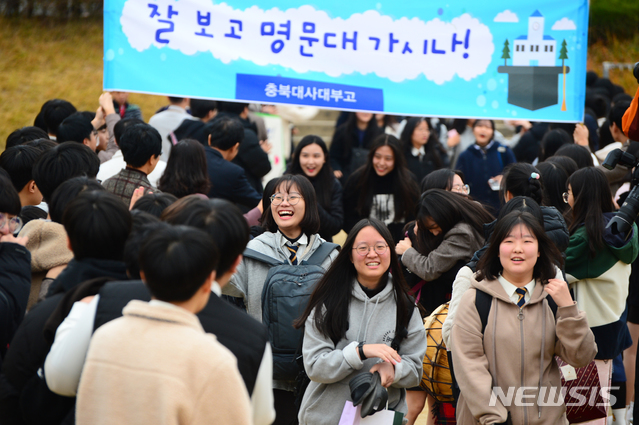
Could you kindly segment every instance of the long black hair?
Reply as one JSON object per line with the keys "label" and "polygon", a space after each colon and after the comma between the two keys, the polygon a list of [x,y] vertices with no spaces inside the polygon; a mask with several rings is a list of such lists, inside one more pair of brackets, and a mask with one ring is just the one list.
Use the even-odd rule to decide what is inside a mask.
{"label": "long black hair", "polygon": [[289,168],[286,173],[289,174],[299,174],[304,175],[311,180],[304,173],[300,165],[300,159],[301,151],[307,146],[314,144],[318,145],[323,152],[325,161],[321,169],[313,179],[317,184],[314,185],[318,203],[324,208],[329,211],[331,210],[333,186],[335,182],[335,178],[330,163],[329,151],[325,143],[321,137],[314,135],[306,135],[298,144],[293,154],[292,161]]}
{"label": "long black hair", "polygon": [[394,249],[395,244],[389,230],[381,221],[374,219],[362,219],[355,225],[345,241],[341,251],[317,285],[302,316],[293,323],[296,328],[301,328],[312,313],[315,327],[326,337],[334,341],[338,341],[344,338],[349,326],[349,307],[354,285],[357,278],[357,272],[352,262],[353,248],[355,240],[360,231],[368,226],[372,227],[382,236],[389,247],[390,261],[389,269],[381,277],[379,283],[387,281],[391,270],[397,270],[397,273],[392,273],[391,278],[396,301],[399,321],[401,326],[397,329],[407,328],[411,314],[411,310],[414,306],[408,294],[408,288],[401,272],[398,257]]}
{"label": "long black hair", "polygon": [[357,173],[352,178],[358,178],[356,189],[359,194],[356,209],[360,217],[369,217],[372,205],[375,188],[375,179],[378,178],[373,166],[373,159],[375,154],[378,149],[384,146],[388,146],[393,152],[394,158],[394,167],[385,177],[392,179],[392,183],[394,199],[395,215],[395,220],[405,219],[413,214],[419,194],[419,190],[416,183],[410,174],[406,166],[406,161],[401,149],[401,143],[396,137],[386,134],[382,134],[374,140],[369,153],[366,164],[359,168]]}
{"label": "long black hair", "polygon": [[429,153],[432,159],[436,169],[441,169],[444,165],[442,161],[442,155],[447,155],[437,138],[429,120],[422,117],[410,117],[408,120],[400,136],[400,139],[403,145],[404,152],[410,154],[412,146],[412,137],[416,127],[423,122],[425,122],[428,128],[430,134],[425,145],[424,146],[425,152]]}
{"label": "long black hair", "polygon": [[[483,234],[483,225],[493,221],[494,217],[479,204],[459,194],[440,189],[430,189],[421,196],[416,218],[418,228],[417,239],[417,250],[423,255],[427,255],[440,244],[447,232],[460,222],[467,223],[481,235]],[[436,237],[429,231],[426,222],[427,217],[431,219],[442,229]]]}
{"label": "long black hair", "polygon": [[572,235],[584,224],[588,238],[590,257],[594,258],[599,250],[605,246],[603,235],[605,224],[603,214],[614,210],[610,188],[607,178],[602,171],[594,167],[586,167],[577,171],[568,178],[567,184],[571,189],[574,202],[572,208],[572,214],[567,214],[570,235]]}
{"label": "long black hair", "polygon": [[563,215],[568,211],[569,207],[564,201],[562,196],[566,190],[568,175],[564,168],[557,163],[548,161],[537,164],[537,168],[541,174],[544,184],[543,183],[544,195],[544,201],[546,205],[553,206],[557,208]]}

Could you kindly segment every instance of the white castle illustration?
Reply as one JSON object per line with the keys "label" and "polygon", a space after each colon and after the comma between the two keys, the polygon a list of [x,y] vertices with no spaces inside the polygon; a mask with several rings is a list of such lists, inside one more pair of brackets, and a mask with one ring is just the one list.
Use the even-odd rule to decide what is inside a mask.
{"label": "white castle illustration", "polygon": [[512,66],[555,66],[556,62],[556,40],[552,37],[544,34],[544,17],[537,9],[529,18],[528,31],[528,35],[523,35],[515,39]]}

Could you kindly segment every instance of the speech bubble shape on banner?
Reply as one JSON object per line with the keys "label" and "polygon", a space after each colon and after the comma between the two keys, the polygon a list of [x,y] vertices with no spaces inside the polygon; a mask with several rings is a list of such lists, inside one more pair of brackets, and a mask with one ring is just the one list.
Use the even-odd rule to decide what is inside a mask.
{"label": "speech bubble shape on banner", "polygon": [[278,65],[291,69],[298,73],[314,71],[333,77],[354,73],[367,74],[372,73],[395,82],[416,79],[422,75],[439,85],[451,80],[456,76],[468,81],[486,72],[494,50],[493,37],[488,27],[467,13],[446,22],[436,18],[425,22],[417,18],[396,20],[372,10],[352,15],[348,19],[332,18],[325,12],[307,5],[282,11],[276,8],[264,10],[254,6],[245,10],[234,9],[226,4],[211,4],[210,0],[158,0],[151,3],[147,0],[127,0],[124,6],[121,18],[122,29],[132,47],[140,52],[152,47],[174,49],[186,55],[207,52],[225,64],[243,59],[261,66]]}

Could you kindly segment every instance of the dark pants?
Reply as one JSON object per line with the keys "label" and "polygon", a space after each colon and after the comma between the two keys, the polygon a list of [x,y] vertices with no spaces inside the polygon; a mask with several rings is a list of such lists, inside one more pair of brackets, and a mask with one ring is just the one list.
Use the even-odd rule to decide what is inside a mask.
{"label": "dark pants", "polygon": [[283,390],[273,389],[274,405],[276,416],[275,420],[272,425],[290,425],[297,424],[297,420],[298,410],[295,405],[295,396],[293,392]]}

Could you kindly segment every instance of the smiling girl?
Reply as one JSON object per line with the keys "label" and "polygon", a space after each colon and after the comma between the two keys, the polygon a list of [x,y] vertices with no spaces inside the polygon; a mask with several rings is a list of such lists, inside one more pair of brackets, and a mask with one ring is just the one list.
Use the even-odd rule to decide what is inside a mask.
{"label": "smiling girl", "polygon": [[[578,310],[565,282],[555,278],[555,263],[561,260],[561,255],[544,231],[539,219],[526,212],[514,211],[499,219],[490,240],[490,245],[478,264],[478,272],[472,281],[472,287],[463,296],[453,325],[451,350],[453,355],[455,372],[461,392],[456,411],[457,424],[491,423],[567,424],[566,411],[562,401],[560,372],[554,356],[558,356],[574,367],[585,367],[594,357],[598,349],[584,312]],[[480,291],[490,296],[492,300],[486,326],[482,326],[475,300]],[[501,391],[505,394],[514,389],[519,394],[522,387],[528,388],[525,403],[521,400],[506,404],[500,398],[494,399],[494,393]],[[558,307],[554,315],[547,298],[549,294]]]}
{"label": "smiling girl", "polygon": [[329,154],[325,143],[319,136],[309,135],[302,139],[295,150],[290,168],[286,173],[293,174],[300,174],[306,176],[314,187],[317,198],[320,226],[319,235],[328,241],[332,241],[332,237],[341,230],[343,222],[342,189],[341,184],[334,176],[330,165]]}
{"label": "smiling girl", "polygon": [[[306,177],[298,175],[284,175],[276,181],[271,199],[270,206],[266,208],[262,217],[262,225],[267,231],[248,242],[247,248],[251,249],[286,264],[297,265],[310,258],[315,251],[325,242],[317,233],[319,229],[319,217],[314,189]],[[243,299],[246,306],[247,313],[258,321],[262,322],[262,292],[270,267],[267,263],[244,257],[230,281],[223,289],[224,294]],[[287,424],[294,420],[297,413],[294,402],[295,398],[293,394],[294,382],[282,381],[274,381],[274,393],[276,416],[275,424]],[[339,253],[334,249],[320,266],[326,270]]]}
{"label": "smiling girl", "polygon": [[364,218],[375,218],[381,220],[388,226],[395,241],[399,242],[404,236],[403,228],[406,222],[410,221],[413,217],[416,204],[419,197],[419,190],[417,184],[406,167],[399,140],[392,135],[381,135],[374,141],[366,164],[357,170],[348,180],[344,189],[344,230],[348,233],[357,222]]}
{"label": "smiling girl", "polygon": [[[426,338],[420,315],[410,299],[401,273],[390,274],[391,269],[399,269],[398,259],[392,248],[393,241],[389,232],[382,222],[372,219],[359,221],[349,234],[338,257],[318,284],[310,299],[308,306],[296,323],[297,327],[304,326],[305,333],[302,351],[305,369],[311,381],[305,393],[300,409],[299,424],[338,424],[344,403],[351,398],[348,382],[360,372],[379,372],[383,386],[388,389],[388,409],[406,413],[405,388],[417,385],[421,376],[422,363],[426,348]],[[396,329],[405,330],[404,337],[396,337]]]}

